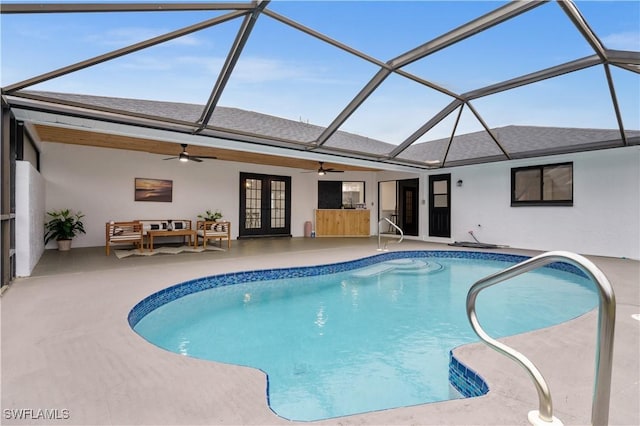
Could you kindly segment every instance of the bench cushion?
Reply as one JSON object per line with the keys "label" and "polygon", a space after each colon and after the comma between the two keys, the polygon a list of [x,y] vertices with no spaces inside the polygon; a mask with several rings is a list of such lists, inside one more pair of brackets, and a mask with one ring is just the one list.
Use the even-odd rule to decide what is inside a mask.
{"label": "bench cushion", "polygon": [[[142,223],[143,234],[147,236],[147,231],[152,230],[165,230],[169,229],[169,220],[140,220],[141,225]],[[172,229],[179,230],[187,229],[191,229],[191,221],[187,220],[171,220]]]}
{"label": "bench cushion", "polygon": [[215,223],[217,224],[212,224],[210,227],[211,230],[214,231],[225,233],[228,231],[228,224],[226,223]]}

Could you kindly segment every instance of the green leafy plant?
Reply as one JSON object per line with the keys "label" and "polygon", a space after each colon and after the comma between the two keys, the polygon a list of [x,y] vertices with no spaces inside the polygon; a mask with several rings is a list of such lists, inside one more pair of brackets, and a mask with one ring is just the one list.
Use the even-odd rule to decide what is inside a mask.
{"label": "green leafy plant", "polygon": [[45,224],[45,244],[53,239],[58,240],[70,240],[80,233],[86,234],[82,220],[81,220],[84,216],[80,211],[74,214],[68,209],[64,209],[60,210],[53,210],[46,213],[52,218]]}
{"label": "green leafy plant", "polygon": [[206,221],[216,221],[222,218],[223,217],[222,213],[218,210],[216,210],[213,212],[210,210],[206,210],[205,214],[199,215],[198,214],[198,218],[199,218]]}

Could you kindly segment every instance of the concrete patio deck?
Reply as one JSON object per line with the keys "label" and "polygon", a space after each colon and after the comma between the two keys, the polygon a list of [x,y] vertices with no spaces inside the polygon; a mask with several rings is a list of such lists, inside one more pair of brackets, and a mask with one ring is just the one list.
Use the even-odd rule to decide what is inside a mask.
{"label": "concrete patio deck", "polygon": [[[235,271],[313,265],[353,259],[376,254],[376,239],[292,239],[236,240],[229,252],[210,252],[117,259],[113,254],[107,258],[102,247],[75,249],[68,253],[47,250],[31,277],[17,279],[1,297],[2,391],[2,424],[111,425],[297,424],[277,416],[267,405],[265,374],[254,369],[194,359],[171,353],[149,344],[131,330],[127,321],[128,312],[139,300],[165,287],[197,277]],[[538,408],[536,391],[525,372],[505,358],[479,343],[457,348],[456,356],[485,379],[491,391],[482,397],[427,404],[313,422],[323,424],[527,425],[527,412]],[[550,385],[555,415],[567,425],[590,424],[597,315],[594,311],[559,326],[503,339],[529,357],[540,369]],[[610,413],[611,425],[640,425],[640,322],[630,316],[640,313],[640,261],[588,256],[608,277],[616,291],[617,311]],[[392,250],[465,250],[460,248],[407,240]],[[510,249],[486,250],[535,256],[538,252]],[[54,414],[58,419],[36,417]]]}

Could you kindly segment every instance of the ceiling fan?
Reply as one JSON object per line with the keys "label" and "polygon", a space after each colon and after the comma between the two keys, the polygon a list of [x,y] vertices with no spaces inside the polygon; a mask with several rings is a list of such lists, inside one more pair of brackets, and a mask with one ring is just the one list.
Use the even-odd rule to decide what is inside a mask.
{"label": "ceiling fan", "polygon": [[186,150],[188,145],[186,144],[181,144],[182,150],[182,152],[177,156],[166,158],[163,160],[179,159],[179,161],[184,162],[192,161],[197,162],[202,162],[202,159],[215,159],[218,157],[210,156],[191,156]]}
{"label": "ceiling fan", "polygon": [[[323,176],[327,173],[342,173],[345,172],[341,170],[337,170],[333,168],[324,168],[324,162],[319,162],[319,167],[316,172],[319,176]],[[307,172],[303,172],[306,173],[310,173],[315,171],[309,171]]]}

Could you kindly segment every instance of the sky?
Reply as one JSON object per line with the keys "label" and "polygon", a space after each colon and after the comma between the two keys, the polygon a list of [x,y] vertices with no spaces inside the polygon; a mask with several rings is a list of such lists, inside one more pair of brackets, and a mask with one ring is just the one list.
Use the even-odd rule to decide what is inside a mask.
{"label": "sky", "polygon": [[[240,108],[326,127],[377,72],[379,67],[263,15],[258,20],[220,100],[219,105]],[[403,70],[454,92],[461,93],[594,54],[588,45],[556,2],[550,2],[520,16],[406,66]],[[113,13],[1,15],[1,86],[7,85],[217,16],[225,12],[155,12],[151,13]],[[241,22],[237,19],[34,86],[27,89],[205,104]],[[386,62],[504,4],[506,2],[468,1],[274,1],[266,7],[381,61]],[[476,100],[471,103],[489,127],[527,125],[599,128],[618,128],[602,65]],[[390,75],[343,126],[343,130],[398,145],[453,100],[449,96],[397,75]],[[575,1],[584,18],[608,49],[640,51],[640,1],[628,1]],[[626,129],[640,129],[640,75],[612,66],[612,76]],[[419,141],[450,136],[457,114],[452,114]],[[467,107],[462,113],[457,134],[481,130],[481,125]]]}

